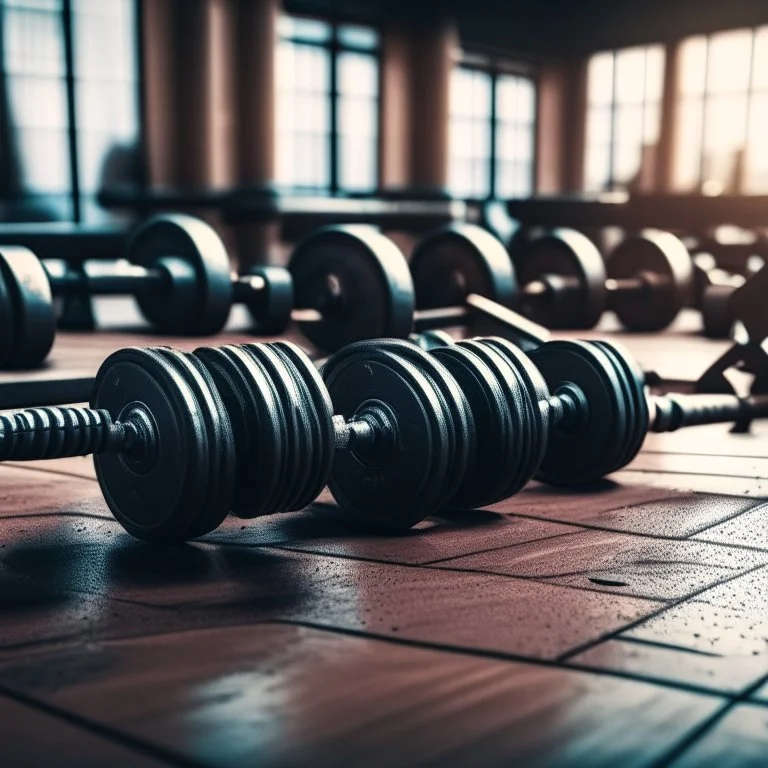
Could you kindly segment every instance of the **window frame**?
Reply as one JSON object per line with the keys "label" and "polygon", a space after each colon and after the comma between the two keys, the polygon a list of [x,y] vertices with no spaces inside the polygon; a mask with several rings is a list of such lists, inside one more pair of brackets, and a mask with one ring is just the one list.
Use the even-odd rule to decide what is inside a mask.
{"label": "window frame", "polygon": [[[69,220],[77,224],[83,223],[84,213],[84,191],[81,183],[80,154],[78,143],[77,92],[77,80],[74,40],[75,34],[74,28],[75,12],[73,0],[61,0],[61,6],[58,12],[62,45],[64,57],[64,94],[67,124],[66,132],[67,162],[69,173],[69,190],[67,194],[71,206]],[[132,0],[131,7],[134,27],[132,44],[134,48],[137,81],[134,95],[140,150],[143,154],[144,116],[144,95],[142,21],[142,0]],[[7,77],[5,70],[5,57],[3,25],[0,19],[0,69],[3,77]],[[27,198],[48,197],[50,195],[33,192],[23,194],[21,199]],[[4,184],[6,180],[0,178],[0,184]],[[0,9],[1,14],[6,9]]]}
{"label": "window frame", "polygon": [[[330,32],[329,40],[319,41],[308,40],[299,36],[278,34],[278,44],[285,42],[327,51],[329,56],[328,106],[329,110],[328,135],[328,152],[329,172],[327,189],[314,186],[276,183],[290,193],[305,194],[327,194],[334,197],[354,197],[369,196],[380,187],[380,164],[381,90],[381,56],[382,52],[381,31],[378,26],[352,19],[289,13],[283,10],[283,15],[292,19],[303,19],[323,22],[328,25]],[[340,130],[340,110],[343,94],[339,89],[339,62],[344,53],[356,53],[369,56],[376,61],[377,73],[377,89],[375,97],[376,117],[375,149],[373,159],[374,177],[371,189],[367,191],[343,188],[340,184],[341,171]],[[359,26],[373,30],[378,38],[375,47],[357,46],[341,40],[340,27]]]}
{"label": "window frame", "polygon": [[[687,41],[702,37],[705,48],[702,92],[693,96],[685,93],[678,87],[674,95],[676,110],[676,121],[674,143],[675,161],[681,139],[679,133],[680,109],[686,102],[695,101],[700,105],[701,129],[697,173],[692,189],[697,193],[709,179],[705,179],[708,129],[707,113],[712,101],[716,101],[724,95],[738,95],[741,91],[725,94],[711,90],[709,81],[712,68],[712,42],[719,34],[738,31],[738,30],[724,30],[702,35],[692,35],[682,39],[679,45],[684,46]],[[752,27],[743,27],[739,29],[750,33],[750,49],[746,88],[743,92],[746,97],[746,106],[742,150],[748,157],[751,135],[751,120],[754,96],[768,94],[768,89],[756,87],[754,83],[755,71],[755,58],[758,33],[764,29],[768,29],[768,25],[759,25]],[[739,187],[736,194],[753,194],[744,190],[747,183],[747,168],[743,167],[744,174],[738,173]],[[675,189],[680,187],[677,165],[672,169]]]}
{"label": "window frame", "polygon": [[[539,158],[538,124],[539,88],[537,72],[530,67],[502,59],[489,58],[479,54],[465,53],[454,62],[452,70],[461,69],[487,74],[490,79],[490,88],[491,94],[489,120],[489,156],[488,195],[478,198],[464,198],[469,202],[489,202],[497,199],[497,167],[499,160],[497,153],[498,121],[497,89],[499,78],[503,76],[510,76],[530,81],[533,93],[533,120],[531,124],[532,146],[530,169],[530,187],[533,195],[536,190],[536,174]],[[452,116],[449,109],[449,130]],[[449,166],[453,159],[449,151]]]}
{"label": "window frame", "polygon": [[[587,68],[595,56],[607,54],[611,56],[611,86],[610,103],[606,106],[594,105],[590,102],[589,79],[587,77],[584,121],[584,151],[582,163],[582,189],[591,192],[595,191],[602,192],[626,188],[626,182],[618,181],[615,174],[616,166],[615,160],[617,117],[619,110],[628,105],[618,102],[617,72],[619,53],[637,48],[644,52],[642,99],[639,103],[642,108],[642,130],[641,153],[646,139],[646,120],[649,107],[657,107],[659,124],[656,145],[658,146],[662,140],[661,133],[663,126],[664,90],[665,72],[669,60],[667,48],[661,43],[650,43],[623,48],[596,51],[587,57]],[[591,110],[608,108],[610,116],[610,131],[607,145],[608,161],[606,189],[595,190],[587,186],[587,172],[590,147],[589,138],[589,124]],[[658,102],[650,102],[646,97],[648,86],[648,55],[651,48],[661,48],[663,58],[661,92]]]}

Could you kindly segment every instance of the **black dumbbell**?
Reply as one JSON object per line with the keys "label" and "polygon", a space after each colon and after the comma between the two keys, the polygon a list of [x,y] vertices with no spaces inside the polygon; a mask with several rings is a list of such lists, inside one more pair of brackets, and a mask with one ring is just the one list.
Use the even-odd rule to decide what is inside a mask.
{"label": "black dumbbell", "polygon": [[52,296],[79,297],[87,302],[91,296],[134,295],[145,318],[160,332],[172,335],[209,335],[219,332],[225,325],[233,302],[245,302],[255,318],[273,332],[284,329],[289,321],[292,307],[292,282],[286,269],[264,266],[250,275],[239,277],[232,275],[225,247],[216,232],[204,221],[185,215],[161,215],[146,221],[129,240],[126,257],[130,264],[126,269],[114,269],[97,274],[67,271],[62,274],[53,274],[26,248],[6,245],[0,249],[0,310],[9,318],[0,334],[0,367],[32,367],[43,361],[53,342],[56,322]]}
{"label": "black dumbbell", "polygon": [[245,518],[305,507],[328,484],[342,511],[386,529],[404,529],[443,506],[474,507],[495,502],[519,490],[532,476],[561,485],[589,482],[625,466],[639,450],[647,431],[667,431],[695,424],[748,420],[768,415],[768,396],[705,395],[649,397],[633,359],[616,346],[601,342],[558,341],[545,344],[528,357],[512,344],[501,339],[476,339],[428,352],[402,340],[360,341],[333,355],[322,368],[322,379],[307,356],[290,343],[228,346],[185,354],[166,348],[121,350],[107,358],[97,376],[91,408],[40,408],[0,415],[0,460],[23,460],[94,454],[97,477],[111,511],[130,534],[149,541],[177,541],[199,536],[219,526],[229,512]]}
{"label": "black dumbbell", "polygon": [[[509,341],[498,339],[477,339],[462,342],[430,353],[449,367],[467,397],[477,433],[478,450],[475,469],[466,475],[478,479],[488,488],[503,478],[515,478],[510,488],[520,488],[531,476],[555,485],[575,485],[593,482],[627,465],[636,456],[648,431],[665,432],[699,424],[734,422],[741,430],[753,419],[768,417],[768,395],[741,398],[731,394],[649,395],[644,387],[644,376],[630,355],[615,343],[554,340],[527,355]],[[468,364],[464,349],[484,356],[489,365],[481,376],[476,363]],[[495,373],[489,380],[488,367]]]}
{"label": "black dumbbell", "polygon": [[696,290],[697,306],[702,316],[704,334],[710,338],[727,338],[731,336],[734,324],[738,318],[739,308],[733,306],[733,297],[737,290],[749,279],[753,278],[763,267],[763,260],[759,257],[749,260],[747,264],[746,275],[730,273],[718,267],[712,254],[702,252],[693,256]]}
{"label": "black dumbbell", "polygon": [[605,263],[594,243],[583,234],[571,229],[557,229],[531,241],[518,253],[515,263],[521,287],[520,311],[548,328],[592,328],[607,308],[613,310],[625,328],[635,331],[655,331],[668,327],[688,301],[692,290],[693,272],[690,257],[682,242],[670,233],[649,229],[623,240],[612,252]]}
{"label": "black dumbbell", "polygon": [[397,340],[381,351],[373,342],[360,342],[348,354],[330,359],[323,370],[327,388],[308,356],[289,343],[258,344],[201,349],[190,355],[166,348],[120,350],[106,359],[97,375],[90,408],[40,408],[0,415],[0,460],[27,460],[93,454],[97,477],[109,507],[120,523],[135,537],[152,541],[176,541],[199,536],[217,527],[230,511],[243,518],[306,507],[328,482],[345,510],[395,527],[409,525],[449,501],[459,487],[476,445],[464,395],[441,364],[414,344]]}
{"label": "black dumbbell", "polygon": [[292,319],[298,322],[315,345],[330,352],[353,340],[383,336],[406,337],[411,330],[413,310],[413,287],[405,258],[388,238],[369,227],[329,227],[311,234],[294,252],[289,271],[281,267],[263,266],[239,277],[231,273],[225,247],[213,229],[201,220],[185,215],[156,216],[144,224],[129,241],[127,256],[130,266],[124,271],[90,275],[80,272],[52,275],[28,249],[8,246],[0,248],[0,320],[0,367],[35,367],[46,357],[54,341],[55,323],[52,295],[79,296],[128,294],[136,297],[143,314],[158,332],[170,335],[211,335],[223,329],[233,303],[245,303],[259,332],[269,335],[281,333]]}

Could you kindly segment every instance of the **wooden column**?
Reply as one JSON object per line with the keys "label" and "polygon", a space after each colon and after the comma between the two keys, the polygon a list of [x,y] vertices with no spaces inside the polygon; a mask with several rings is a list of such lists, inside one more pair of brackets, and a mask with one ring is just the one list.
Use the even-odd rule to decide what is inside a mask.
{"label": "wooden column", "polygon": [[661,110],[660,130],[656,156],[656,191],[663,192],[672,192],[675,187],[674,170],[675,150],[677,142],[678,110],[678,98],[681,54],[681,46],[680,41],[666,46],[665,53],[665,64]]}
{"label": "wooden column", "polygon": [[230,0],[144,0],[142,15],[144,60],[143,64],[145,132],[149,183],[154,186],[194,189],[226,186],[232,182],[232,166],[231,71],[227,57],[229,33],[231,23]]}
{"label": "wooden column", "polygon": [[452,22],[444,19],[427,19],[420,15],[384,29],[381,82],[380,145],[380,183],[383,191],[397,192],[413,197],[443,197],[447,196],[450,82],[455,52],[458,46],[456,31]]}
{"label": "wooden column", "polygon": [[578,192],[584,189],[584,169],[586,145],[586,130],[587,110],[588,60],[584,58],[568,63],[564,124],[565,128],[563,149],[565,153],[565,179],[564,192]]}
{"label": "wooden column", "polygon": [[[263,195],[273,202],[276,198],[275,185],[276,141],[276,90],[277,24],[280,9],[279,0],[238,0],[234,40],[236,75],[236,110],[237,184],[252,195]],[[242,224],[237,227],[237,246],[241,271],[256,264],[273,261],[278,227],[274,224]]]}
{"label": "wooden column", "polygon": [[544,194],[556,194],[564,191],[567,185],[567,140],[569,133],[569,125],[566,118],[569,95],[569,67],[561,61],[543,64],[539,73],[537,85],[536,150],[535,191]]}
{"label": "wooden column", "polygon": [[450,85],[454,56],[458,43],[455,27],[447,20],[434,23],[419,22],[414,26],[411,44],[411,67],[410,71],[411,87],[411,185],[414,190],[429,196],[447,195],[449,151],[449,127]]}

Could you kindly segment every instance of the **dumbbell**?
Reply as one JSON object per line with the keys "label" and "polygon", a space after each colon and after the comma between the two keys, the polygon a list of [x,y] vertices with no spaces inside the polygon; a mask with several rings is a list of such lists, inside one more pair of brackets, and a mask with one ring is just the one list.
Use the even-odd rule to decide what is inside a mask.
{"label": "dumbbell", "polygon": [[282,330],[289,323],[292,306],[292,283],[287,270],[274,267],[262,267],[250,275],[239,277],[232,275],[226,250],[220,238],[208,224],[191,216],[177,214],[154,217],[143,224],[129,240],[126,256],[131,265],[126,269],[94,274],[68,271],[54,275],[26,247],[10,246],[0,247],[0,310],[8,320],[0,334],[0,367],[32,367],[42,362],[52,345],[55,332],[55,316],[52,296],[88,298],[92,296],[134,295],[145,317],[157,331],[171,335],[209,335],[219,332],[225,325],[233,302],[244,302],[268,333]]}
{"label": "dumbbell", "polygon": [[286,342],[200,349],[189,355],[167,348],[123,349],[106,358],[97,375],[90,408],[40,408],[0,415],[0,460],[27,460],[93,454],[97,478],[111,512],[130,534],[149,541],[168,542],[200,536],[218,526],[230,511],[243,518],[302,508],[310,503],[328,482],[346,512],[376,518],[381,525],[406,526],[447,503],[460,487],[476,443],[465,399],[457,384],[439,363],[414,344],[396,340],[383,352],[372,342],[361,342],[353,353],[326,362],[324,383],[311,361],[298,347]]}
{"label": "dumbbell", "polygon": [[651,330],[667,326],[684,305],[692,280],[690,260],[681,242],[671,234],[649,230],[620,244],[611,255],[608,272],[597,248],[585,235],[570,229],[559,229],[533,238],[520,248],[513,268],[501,243],[488,233],[473,225],[452,225],[423,240],[410,257],[417,307],[415,326],[418,330],[464,324],[492,315],[503,323],[505,313],[489,304],[489,300],[501,307],[514,307],[538,324],[551,328],[592,328],[608,307],[614,308],[625,326],[634,330]]}
{"label": "dumbbell", "polygon": [[332,351],[353,340],[385,336],[406,337],[411,330],[414,291],[405,259],[391,240],[371,228],[359,226],[325,228],[310,235],[294,252],[290,270],[265,265],[240,278],[231,274],[225,247],[209,224],[186,215],[165,215],[149,219],[130,239],[126,254],[131,266],[122,272],[90,275],[79,273],[51,274],[28,248],[4,246],[0,252],[0,367],[34,367],[45,359],[54,341],[55,321],[52,295],[77,296],[133,294],[142,312],[157,331],[170,335],[211,335],[223,329],[233,303],[245,303],[260,332],[270,335],[282,332],[293,318],[320,349]]}
{"label": "dumbbell", "polygon": [[756,257],[747,262],[746,275],[730,273],[717,267],[714,257],[710,254],[704,252],[693,255],[697,303],[702,315],[704,334],[710,338],[729,338],[738,315],[732,304],[732,297],[741,286],[760,271],[764,264],[760,257]]}
{"label": "dumbbell", "polygon": [[606,264],[592,241],[581,233],[570,229],[557,229],[531,241],[518,253],[515,263],[521,287],[520,312],[548,328],[592,328],[607,308],[613,310],[625,328],[635,331],[658,331],[668,326],[688,302],[692,289],[693,271],[689,254],[681,241],[671,233],[648,229],[625,239],[610,253]]}
{"label": "dumbbell", "polygon": [[90,408],[40,408],[0,415],[0,460],[27,460],[93,454],[97,477],[110,510],[130,534],[149,541],[172,542],[203,535],[220,525],[230,511],[243,519],[305,507],[328,485],[343,512],[382,529],[403,530],[445,505],[470,508],[495,502],[519,490],[533,476],[562,486],[592,481],[625,465],[636,455],[647,431],[667,431],[695,424],[748,420],[768,415],[768,395],[741,399],[731,395],[647,396],[635,363],[621,348],[602,342],[557,341],[545,344],[528,357],[512,344],[501,339],[475,339],[427,352],[403,340],[363,341],[345,347],[324,363],[321,376],[307,356],[289,342],[203,348],[189,355],[168,348],[119,350],[104,361],[97,376]]}

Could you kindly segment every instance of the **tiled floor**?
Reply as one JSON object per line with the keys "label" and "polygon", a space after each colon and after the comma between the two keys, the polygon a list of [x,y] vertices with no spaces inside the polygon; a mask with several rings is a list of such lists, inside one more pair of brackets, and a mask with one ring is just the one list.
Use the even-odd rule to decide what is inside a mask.
{"label": "tiled floor", "polygon": [[[327,494],[310,510],[251,521],[231,520],[204,540],[172,548],[147,547],[130,539],[107,513],[88,459],[0,466],[0,720],[3,724],[2,764],[231,766],[368,765],[724,766],[765,766],[768,744],[768,506],[761,497],[768,433],[763,426],[750,436],[730,436],[722,426],[651,438],[635,465],[587,491],[572,495],[533,483],[517,497],[484,511],[445,514],[424,522],[404,537],[371,537],[338,518]],[[712,479],[731,484],[735,475],[745,489],[710,494]]]}

